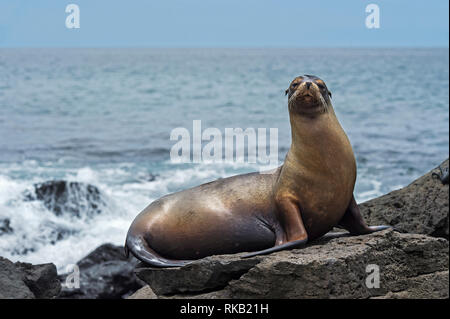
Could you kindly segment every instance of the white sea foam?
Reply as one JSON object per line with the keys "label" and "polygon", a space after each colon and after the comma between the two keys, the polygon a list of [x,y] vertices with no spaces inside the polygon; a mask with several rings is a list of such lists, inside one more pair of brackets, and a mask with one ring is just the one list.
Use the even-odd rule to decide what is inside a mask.
{"label": "white sea foam", "polygon": [[[100,245],[107,242],[119,245],[123,245],[127,230],[135,216],[152,201],[166,194],[222,177],[233,175],[233,165],[228,164],[216,165],[212,164],[202,165],[196,165],[186,168],[178,168],[175,164],[171,170],[165,170],[153,181],[140,180],[136,175],[145,176],[145,170],[137,173],[133,164],[120,165],[99,169],[84,167],[77,169],[63,169],[62,173],[52,167],[40,167],[39,171],[34,170],[39,166],[31,162],[26,162],[21,165],[15,164],[9,167],[8,171],[2,170],[7,174],[14,170],[26,168],[38,173],[31,179],[14,179],[0,174],[0,218],[9,218],[14,232],[0,236],[0,255],[15,261],[21,261],[35,263],[54,262],[57,266],[59,271],[63,271],[67,264],[74,263]],[[80,182],[94,185],[100,189],[103,199],[107,203],[100,214],[90,218],[84,217],[78,218],[64,214],[57,216],[51,212],[40,201],[25,201],[24,192],[34,192],[33,184],[46,181],[42,176],[51,176],[52,174],[61,176],[63,180]],[[56,240],[55,230],[70,232],[62,239]]]}

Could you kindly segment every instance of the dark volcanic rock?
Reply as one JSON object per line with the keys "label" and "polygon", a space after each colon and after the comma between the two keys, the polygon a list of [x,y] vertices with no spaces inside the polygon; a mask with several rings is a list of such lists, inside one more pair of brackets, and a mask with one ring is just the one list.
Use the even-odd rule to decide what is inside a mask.
{"label": "dark volcanic rock", "polygon": [[[153,268],[137,269],[138,276],[146,281],[159,298],[250,298],[365,298],[389,296],[395,296],[403,298],[427,298],[431,296],[448,298],[448,281],[442,281],[448,274],[448,240],[415,234],[404,234],[389,230],[382,232],[361,236],[322,239],[310,244],[306,248],[279,252],[264,256],[260,256],[241,260],[238,255],[224,255],[205,258],[180,268],[157,269]],[[369,288],[366,284],[368,274],[367,265],[378,265],[380,272],[380,288]],[[137,294],[141,298],[145,298],[145,292]],[[155,297],[148,293],[148,297]]]}
{"label": "dark volcanic rock", "polygon": [[422,298],[431,299],[449,299],[449,293],[448,287],[449,279],[449,271],[444,271],[421,275],[405,280],[403,284],[406,288],[403,290],[395,292],[389,292],[388,294],[373,298],[380,299],[424,299]]}
{"label": "dark volcanic rock", "polygon": [[13,228],[10,225],[10,220],[7,218],[3,219],[0,219],[0,236],[2,236],[4,234],[8,234],[13,232]]}
{"label": "dark volcanic rock", "polygon": [[24,280],[24,273],[19,269],[13,263],[7,259],[0,257],[0,299],[29,299],[34,298],[34,295],[25,283]]}
{"label": "dark volcanic rock", "polygon": [[43,221],[39,226],[39,231],[43,236],[44,240],[54,245],[57,242],[77,233],[79,231],[76,229],[70,229],[68,226],[57,223],[50,221]]}
{"label": "dark volcanic rock", "polygon": [[102,208],[105,204],[101,194],[98,188],[92,185],[76,182],[60,181],[50,181],[34,185],[35,189],[33,194],[26,194],[25,196],[27,200],[37,200],[42,201],[46,208],[55,213],[55,215],[59,216],[63,214],[69,214],[78,218],[82,217],[95,215],[100,213]]}
{"label": "dark volcanic rock", "polygon": [[[125,256],[123,251],[123,247],[110,244],[104,244],[96,249],[77,263],[80,271],[80,288],[74,289],[64,287],[59,298],[95,299],[99,298],[106,299],[116,299],[124,297],[139,289],[144,284],[134,275],[134,268],[139,262],[135,259],[128,260]],[[62,282],[66,282],[67,274],[60,276]]]}
{"label": "dark volcanic rock", "polygon": [[[387,224],[394,226],[398,229],[407,232],[425,234],[437,237],[449,238],[449,184],[444,185],[438,178],[433,176],[433,173],[441,173],[438,167],[401,189],[391,192],[385,195],[360,204],[360,209],[367,223],[372,225]],[[449,164],[448,159],[441,164],[442,168],[448,168]]]}
{"label": "dark volcanic rock", "polygon": [[55,298],[59,293],[61,288],[60,283],[57,277],[55,265],[51,264],[34,265],[25,263],[13,263],[7,259],[0,257],[0,299],[6,298],[17,299],[48,298]]}
{"label": "dark volcanic rock", "polygon": [[147,285],[142,288],[138,290],[127,298],[128,299],[157,299],[157,297],[155,293],[154,293],[149,285]]}
{"label": "dark volcanic rock", "polygon": [[151,283],[152,290],[157,294],[168,294],[188,292],[202,292],[225,287],[230,280],[237,279],[260,261],[256,258],[252,259],[243,259],[238,255],[227,255],[225,259],[218,256],[207,257],[198,262],[187,265],[181,268],[138,268],[136,271],[137,276],[147,283]]}
{"label": "dark volcanic rock", "polygon": [[61,289],[61,285],[57,275],[57,270],[55,265],[50,263],[48,264],[33,265],[28,263],[22,263],[18,262],[14,265],[25,273],[24,280],[25,284],[30,288],[36,298],[52,298],[56,296],[60,293]]}

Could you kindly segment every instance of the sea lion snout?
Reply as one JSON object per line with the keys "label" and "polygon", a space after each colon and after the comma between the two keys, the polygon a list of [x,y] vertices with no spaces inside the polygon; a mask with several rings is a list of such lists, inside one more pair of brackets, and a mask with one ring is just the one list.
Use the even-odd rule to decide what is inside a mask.
{"label": "sea lion snout", "polygon": [[320,90],[318,86],[313,81],[309,80],[304,80],[306,81],[302,81],[300,85],[298,85],[296,91],[292,94],[296,94],[300,97],[301,96],[305,97],[307,96],[319,98],[320,94]]}
{"label": "sea lion snout", "polygon": [[289,87],[286,91],[289,100],[288,103],[290,109],[297,113],[310,115],[324,113],[330,104],[330,100],[331,94],[325,84],[324,81],[317,77],[312,75],[304,75],[295,78],[291,83]]}

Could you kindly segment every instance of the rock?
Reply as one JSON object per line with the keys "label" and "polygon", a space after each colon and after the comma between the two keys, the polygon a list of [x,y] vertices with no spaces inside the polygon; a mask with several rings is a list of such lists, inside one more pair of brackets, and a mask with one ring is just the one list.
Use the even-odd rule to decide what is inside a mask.
{"label": "rock", "polygon": [[[441,173],[438,167],[431,171],[400,190],[396,190],[385,195],[368,201],[359,205],[362,213],[367,223],[371,225],[386,224],[394,226],[398,229],[406,232],[424,234],[437,237],[449,238],[449,184],[445,185],[437,178],[432,176],[433,173]],[[449,164],[448,159],[441,164],[442,168],[448,168]]]}
{"label": "rock", "polygon": [[[329,236],[308,244],[305,248],[279,252],[264,256],[260,256],[244,259],[238,258],[243,254],[233,255],[210,256],[180,268],[140,268],[136,270],[137,275],[149,285],[159,298],[363,298],[396,296],[403,298],[428,298],[430,292],[434,296],[445,297],[448,293],[448,280],[442,282],[448,272],[449,261],[448,256],[449,247],[447,240],[418,234],[404,234],[389,230],[362,236]],[[368,288],[365,281],[374,270],[367,269],[368,265],[379,266],[380,284],[379,288]]]}
{"label": "rock", "polygon": [[[219,288],[226,286],[230,280],[239,278],[243,274],[258,263],[259,259],[241,259],[239,255],[227,255],[225,259],[217,256],[207,257],[200,262],[193,263],[180,268],[138,268],[136,272],[137,276],[145,282],[149,283],[153,291],[158,295],[175,293],[207,291]],[[204,266],[207,262],[207,267]]]}
{"label": "rock", "polygon": [[25,274],[24,279],[25,284],[30,288],[36,298],[43,299],[47,299],[52,298],[59,295],[61,288],[61,284],[58,278],[57,274],[57,270],[55,265],[51,263],[46,264],[34,265],[27,263],[18,262],[14,264]]}
{"label": "rock", "polygon": [[[80,271],[80,288],[69,288],[64,286],[59,298],[94,299],[116,299],[128,296],[144,285],[134,274],[134,269],[138,262],[136,259],[129,260],[124,256],[123,247],[110,244],[104,244],[93,251],[77,263]],[[68,273],[60,276],[62,282],[65,283]]]}
{"label": "rock", "polygon": [[155,181],[158,176],[159,176],[159,174],[147,173],[149,174],[145,177],[145,181],[149,182],[154,181]]}
{"label": "rock", "polygon": [[55,215],[59,216],[63,214],[69,214],[78,218],[90,216],[101,213],[101,209],[106,205],[98,188],[92,185],[76,182],[69,182],[60,180],[58,181],[49,181],[34,185],[35,189],[33,194],[29,193],[25,195],[25,200],[37,200],[42,201],[46,208],[53,212]]}
{"label": "rock", "polygon": [[0,257],[0,299],[30,299],[34,298],[34,295],[25,283],[24,280],[24,273],[19,269],[13,263],[7,259]]}
{"label": "rock", "polygon": [[421,275],[410,279],[406,279],[404,284],[407,288],[405,290],[397,292],[390,292],[384,296],[374,297],[374,299],[444,299],[449,299],[448,281],[449,283],[449,271],[443,271],[429,274]]}
{"label": "rock", "polygon": [[149,285],[147,285],[142,288],[138,290],[133,294],[126,299],[157,299],[157,297],[155,293],[154,293]]}
{"label": "rock", "polygon": [[24,263],[13,263],[7,259],[0,257],[0,299],[8,298],[9,299],[23,299],[46,298],[54,298],[59,294],[61,287],[56,272],[56,266],[52,264],[35,265]]}
{"label": "rock", "polygon": [[146,173],[138,173],[137,178],[139,181],[150,182],[155,181],[159,176],[159,174],[154,174],[150,172]]}
{"label": "rock", "polygon": [[119,261],[128,261],[124,253],[124,250],[122,246],[118,246],[108,243],[100,246],[90,253],[85,257],[77,263],[81,271],[83,268],[83,270],[91,267],[105,262],[118,260]]}
{"label": "rock", "polygon": [[5,234],[9,234],[13,232],[13,228],[10,225],[10,219],[6,218],[4,219],[0,219],[0,236],[4,235]]}
{"label": "rock", "polygon": [[70,229],[67,225],[63,225],[51,221],[45,220],[39,226],[39,231],[42,236],[42,240],[47,242],[53,245],[57,242],[66,238],[79,232],[79,230],[75,229]]}

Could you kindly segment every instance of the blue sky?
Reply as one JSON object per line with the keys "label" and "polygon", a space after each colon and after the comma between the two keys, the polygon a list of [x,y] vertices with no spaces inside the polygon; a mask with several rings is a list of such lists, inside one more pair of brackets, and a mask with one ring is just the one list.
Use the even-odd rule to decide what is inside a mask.
{"label": "blue sky", "polygon": [[[127,0],[0,0],[0,47],[448,47],[449,27],[448,0],[409,1],[405,0],[267,0]],[[66,17],[65,6],[71,3],[79,5],[81,13],[81,29],[66,29],[65,24]],[[368,29],[365,25],[365,6],[371,2],[380,6],[380,29]]]}

